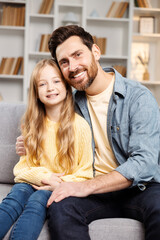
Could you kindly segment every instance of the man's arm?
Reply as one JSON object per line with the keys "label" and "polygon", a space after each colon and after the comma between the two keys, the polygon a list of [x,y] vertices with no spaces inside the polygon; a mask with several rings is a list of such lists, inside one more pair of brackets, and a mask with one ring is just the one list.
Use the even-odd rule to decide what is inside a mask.
{"label": "man's arm", "polygon": [[[54,190],[48,202],[47,206],[49,207],[52,203],[53,201],[58,202],[70,196],[81,197],[85,197],[91,194],[97,194],[111,192],[116,191],[127,188],[132,185],[132,181],[130,181],[124,177],[118,172],[116,171],[112,171],[114,172],[108,173],[109,174],[99,176],[93,179],[82,182],[77,182],[79,183],[73,182],[71,183],[63,182]],[[44,181],[43,184],[48,184],[50,183]]]}
{"label": "man's arm", "polygon": [[26,155],[26,151],[24,145],[24,139],[22,135],[18,137],[17,136],[16,143],[16,153],[20,156]]}

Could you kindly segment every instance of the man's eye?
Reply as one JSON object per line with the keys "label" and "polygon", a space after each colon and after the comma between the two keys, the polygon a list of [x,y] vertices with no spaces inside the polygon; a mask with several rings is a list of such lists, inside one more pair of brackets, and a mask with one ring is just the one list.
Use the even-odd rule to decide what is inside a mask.
{"label": "man's eye", "polygon": [[65,61],[63,61],[59,64],[62,66],[66,65],[68,63]]}
{"label": "man's eye", "polygon": [[82,53],[77,53],[76,55],[78,58],[81,54]]}

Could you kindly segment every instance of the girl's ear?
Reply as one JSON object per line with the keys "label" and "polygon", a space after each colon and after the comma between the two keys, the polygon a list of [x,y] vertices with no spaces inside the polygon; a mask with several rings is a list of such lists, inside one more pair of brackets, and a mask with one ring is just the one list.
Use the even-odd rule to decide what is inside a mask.
{"label": "girl's ear", "polygon": [[92,52],[95,58],[95,60],[99,61],[98,60],[100,59],[101,53],[100,48],[97,46],[99,45],[93,44],[92,48]]}

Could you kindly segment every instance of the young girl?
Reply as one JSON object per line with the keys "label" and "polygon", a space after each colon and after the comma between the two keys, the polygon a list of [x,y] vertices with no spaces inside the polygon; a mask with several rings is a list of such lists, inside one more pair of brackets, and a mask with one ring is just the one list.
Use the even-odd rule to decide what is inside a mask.
{"label": "young girl", "polygon": [[92,167],[93,159],[91,143],[91,134],[89,125],[84,119],[74,112],[74,106],[71,87],[65,82],[58,67],[54,61],[50,60],[41,60],[35,67],[31,77],[27,110],[22,119],[22,133],[27,154],[21,157],[19,161],[14,168],[15,184],[10,192],[0,205],[0,240],[4,237],[14,222],[15,222],[10,235],[10,239],[19,239],[28,240],[37,239],[42,228],[46,217],[46,204],[52,192],[45,190],[37,190],[32,186],[43,186],[42,180],[47,179],[52,180],[55,189],[62,181],[82,181],[93,177],[93,172]]}

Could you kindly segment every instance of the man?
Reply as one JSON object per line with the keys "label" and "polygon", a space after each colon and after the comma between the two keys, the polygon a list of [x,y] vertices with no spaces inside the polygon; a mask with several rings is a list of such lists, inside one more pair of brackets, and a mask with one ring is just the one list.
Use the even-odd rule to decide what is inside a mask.
{"label": "man", "polygon": [[[82,240],[89,240],[88,228],[88,224],[92,221],[97,219],[115,217],[125,217],[139,220],[144,223],[146,232],[145,237],[146,240],[158,240],[160,235],[160,171],[159,160],[160,138],[160,130],[159,111],[157,103],[149,90],[138,83],[122,77],[118,72],[111,68],[102,69],[99,63],[100,55],[99,47],[93,43],[93,40],[90,34],[80,27],[72,25],[58,28],[54,31],[49,42],[49,48],[52,55],[56,60],[64,76],[68,83],[78,90],[75,94],[75,103],[77,112],[87,120],[91,127],[93,135],[93,151],[95,155],[94,168],[95,178],[90,180],[79,183],[68,183],[62,182],[53,192],[48,202],[49,211],[48,209],[49,226],[52,239],[61,240],[71,239]],[[52,190],[52,183],[43,179],[44,189]],[[22,142],[17,142],[17,153],[22,154],[25,150],[20,148]]]}

